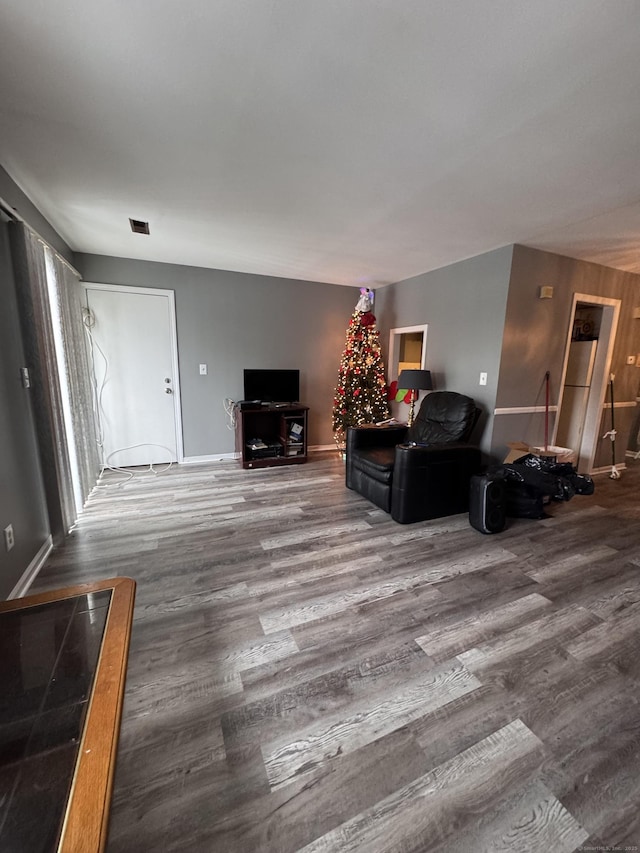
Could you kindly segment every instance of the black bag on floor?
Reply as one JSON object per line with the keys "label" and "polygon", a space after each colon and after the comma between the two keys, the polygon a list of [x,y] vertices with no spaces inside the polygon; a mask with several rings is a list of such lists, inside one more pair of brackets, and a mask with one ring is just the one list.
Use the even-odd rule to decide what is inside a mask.
{"label": "black bag on floor", "polygon": [[544,518],[546,514],[544,510],[545,499],[543,495],[540,491],[530,488],[526,484],[508,479],[505,483],[505,512],[508,517],[515,518],[524,518],[537,519]]}
{"label": "black bag on floor", "polygon": [[567,479],[571,484],[574,489],[576,494],[583,495],[589,495],[593,494],[595,488],[593,479],[588,475],[582,475],[575,473],[567,476]]}
{"label": "black bag on floor", "polygon": [[568,501],[576,494],[571,484],[566,478],[526,465],[516,462],[511,464],[504,464],[500,468],[508,482],[527,485],[529,494],[539,493],[556,501]]}
{"label": "black bag on floor", "polygon": [[528,453],[511,464],[498,465],[489,472],[494,479],[503,479],[505,487],[505,508],[507,516],[519,518],[542,518],[546,516],[544,508],[550,501],[568,501],[576,494],[592,494],[594,490],[593,481],[590,477],[578,474],[574,466],[569,463],[558,463]]}
{"label": "black bag on floor", "polygon": [[[574,465],[570,463],[560,463],[532,454],[527,454],[514,461],[514,465],[521,466],[563,478],[567,481],[574,494],[589,495],[594,494],[594,483],[591,477],[587,475],[580,475]],[[559,498],[567,500],[571,498]]]}

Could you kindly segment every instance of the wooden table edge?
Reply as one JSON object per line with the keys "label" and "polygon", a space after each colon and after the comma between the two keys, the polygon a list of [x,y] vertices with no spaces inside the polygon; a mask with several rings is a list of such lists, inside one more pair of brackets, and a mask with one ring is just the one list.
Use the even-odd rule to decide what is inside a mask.
{"label": "wooden table edge", "polygon": [[136,585],[131,578],[119,577],[31,595],[23,598],[0,603],[0,613],[13,611],[108,589],[113,589],[110,606],[73,777],[58,848],[59,853],[91,853],[104,850],[107,838],[110,806],[123,703]]}

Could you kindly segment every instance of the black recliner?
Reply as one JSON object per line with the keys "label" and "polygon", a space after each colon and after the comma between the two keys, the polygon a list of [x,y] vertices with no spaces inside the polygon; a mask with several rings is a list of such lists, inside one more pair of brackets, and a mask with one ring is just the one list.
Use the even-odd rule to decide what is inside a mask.
{"label": "black recliner", "polygon": [[409,428],[401,426],[377,427],[369,425],[348,428],[346,450],[346,486],[361,494],[400,523],[409,523],[468,511],[470,478],[481,470],[481,456],[479,448],[468,443],[480,414],[472,398],[453,392],[433,392],[423,400],[414,424]]}

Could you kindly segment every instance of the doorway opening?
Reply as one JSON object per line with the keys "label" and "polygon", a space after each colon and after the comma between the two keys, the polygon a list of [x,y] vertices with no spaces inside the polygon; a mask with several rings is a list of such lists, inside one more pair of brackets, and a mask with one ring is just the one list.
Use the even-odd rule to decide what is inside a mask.
{"label": "doorway opening", "polygon": [[[408,369],[424,370],[426,366],[426,347],[428,324],[415,326],[390,329],[389,345],[388,380],[389,387],[396,382],[402,370]],[[408,408],[405,404],[390,400],[393,415],[401,420],[406,420],[406,413]]]}
{"label": "doorway opening", "polygon": [[620,309],[620,300],[575,293],[573,299],[562,373],[561,387],[553,441],[553,445],[571,448],[576,453],[576,463],[579,469],[591,473],[596,451],[614,344]]}
{"label": "doorway opening", "polygon": [[401,371],[405,369],[426,369],[426,353],[427,325],[411,326],[413,327],[395,328],[390,330],[389,346],[388,379],[389,383],[397,379]]}

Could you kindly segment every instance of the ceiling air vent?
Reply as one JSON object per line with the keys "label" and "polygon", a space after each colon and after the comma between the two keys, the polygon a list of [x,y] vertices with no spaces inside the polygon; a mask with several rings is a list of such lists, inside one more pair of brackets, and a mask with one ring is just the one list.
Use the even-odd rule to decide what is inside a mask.
{"label": "ceiling air vent", "polygon": [[149,223],[144,221],[129,218],[130,226],[133,233],[143,234],[150,235]]}

